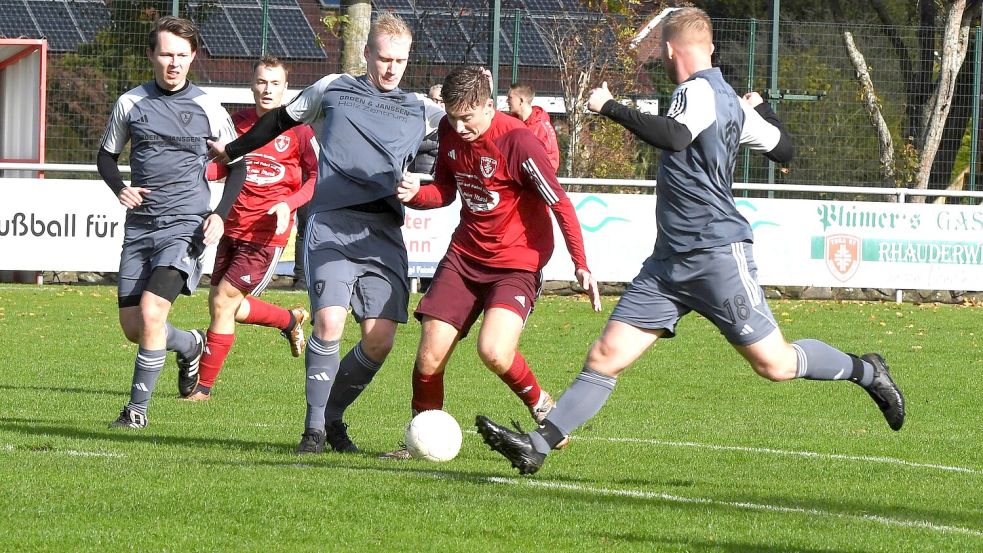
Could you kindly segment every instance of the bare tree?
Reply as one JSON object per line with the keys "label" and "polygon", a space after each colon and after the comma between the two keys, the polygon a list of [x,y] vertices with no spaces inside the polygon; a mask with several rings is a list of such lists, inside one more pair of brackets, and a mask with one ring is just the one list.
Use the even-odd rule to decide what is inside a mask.
{"label": "bare tree", "polygon": [[372,9],[370,0],[344,0],[343,5],[344,12],[341,39],[342,44],[341,61],[341,71],[355,75],[362,75],[366,70],[363,52],[367,41],[371,20]]}

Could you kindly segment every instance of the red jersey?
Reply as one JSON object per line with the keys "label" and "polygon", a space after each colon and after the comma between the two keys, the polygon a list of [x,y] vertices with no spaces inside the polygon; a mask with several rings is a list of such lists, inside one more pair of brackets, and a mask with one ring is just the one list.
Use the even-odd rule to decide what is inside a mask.
{"label": "red jersey", "polygon": [[580,226],[575,210],[556,178],[543,146],[521,121],[496,111],[490,126],[475,142],[465,142],[451,127],[445,117],[437,128],[439,146],[434,182],[422,186],[408,205],[417,208],[433,208],[451,204],[459,192],[462,200],[461,220],[452,237],[449,248],[468,259],[489,267],[539,271],[547,264],[555,247],[550,210],[556,218],[576,269],[588,270]]}
{"label": "red jersey", "polygon": [[[277,246],[286,246],[289,237],[295,211],[311,199],[317,174],[317,146],[312,129],[306,125],[301,125],[288,130],[267,144],[245,155],[247,166],[246,181],[225,222],[225,235],[255,243]],[[275,235],[276,217],[267,213],[271,207],[284,200],[291,209],[291,222],[286,231],[279,235]],[[250,129],[259,118],[254,108],[248,108],[235,113],[232,117],[237,133],[241,135]]]}
{"label": "red jersey", "polygon": [[559,148],[556,133],[549,116],[547,112],[538,106],[532,106],[532,111],[530,115],[524,122],[526,126],[543,144],[550,162],[554,171],[558,170],[560,161]]}

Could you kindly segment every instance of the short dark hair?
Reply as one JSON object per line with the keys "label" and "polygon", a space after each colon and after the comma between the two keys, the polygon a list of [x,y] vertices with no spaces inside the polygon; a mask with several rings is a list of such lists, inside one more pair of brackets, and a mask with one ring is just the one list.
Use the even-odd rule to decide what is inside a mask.
{"label": "short dark hair", "polygon": [[163,16],[155,21],[153,29],[149,32],[149,49],[155,50],[158,43],[159,32],[168,32],[177,36],[185,39],[189,42],[192,52],[196,52],[200,42],[200,35],[199,30],[192,21],[186,19],[173,16]]}
{"label": "short dark hair", "polygon": [[532,85],[524,82],[516,82],[511,85],[509,90],[515,92],[519,96],[523,98],[530,103],[535,96],[535,90]]}
{"label": "short dark hair", "polygon": [[272,55],[264,55],[253,64],[253,72],[255,73],[259,66],[264,66],[273,68],[278,67],[282,67],[286,78],[289,73],[289,68],[278,58]]}
{"label": "short dark hair", "polygon": [[458,68],[450,72],[444,79],[442,89],[442,97],[448,110],[463,107],[477,106],[491,98],[491,84],[484,68],[472,65]]}

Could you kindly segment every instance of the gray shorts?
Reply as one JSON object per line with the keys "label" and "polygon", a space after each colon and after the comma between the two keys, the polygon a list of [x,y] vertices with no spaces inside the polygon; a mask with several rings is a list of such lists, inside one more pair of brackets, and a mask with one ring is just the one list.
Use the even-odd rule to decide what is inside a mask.
{"label": "gray shorts", "polygon": [[715,324],[728,341],[735,345],[750,345],[764,338],[778,327],[756,279],[756,268],[750,242],[741,242],[674,255],[662,260],[649,257],[613,311],[611,318],[639,328],[652,330],[663,329],[667,331],[664,337],[674,337],[676,324],[685,315],[691,311],[696,311]]}
{"label": "gray shorts", "polygon": [[122,298],[141,295],[153,270],[158,267],[173,267],[186,276],[182,294],[192,295],[202,276],[201,256],[204,251],[203,217],[192,215],[179,216],[127,217],[124,228],[124,237],[119,268],[118,297]]}
{"label": "gray shorts", "polygon": [[400,225],[393,213],[371,213],[345,209],[315,213],[308,221],[305,239],[306,251],[305,272],[312,311],[331,306],[351,307],[357,321],[372,318],[380,318],[406,324],[409,295],[407,255]]}

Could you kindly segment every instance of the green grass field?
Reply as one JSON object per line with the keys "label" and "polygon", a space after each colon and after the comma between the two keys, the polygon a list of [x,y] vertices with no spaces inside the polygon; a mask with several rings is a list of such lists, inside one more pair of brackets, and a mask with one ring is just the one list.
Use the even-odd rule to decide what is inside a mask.
{"label": "green grass field", "polygon": [[[540,551],[705,551],[740,552],[983,551],[983,454],[979,405],[983,396],[980,307],[772,301],[787,338],[819,337],[849,352],[883,351],[908,401],[908,419],[902,432],[892,433],[865,392],[853,384],[800,381],[776,385],[756,376],[702,317],[686,317],[677,338],[660,342],[621,378],[608,405],[533,477],[519,477],[501,457],[486,448],[472,429],[475,413],[530,425],[527,411],[477,359],[472,338],[462,343],[448,369],[446,408],[463,425],[465,443],[458,458],[446,464],[376,459],[399,442],[409,413],[409,375],[420,329],[415,322],[403,327],[386,367],[348,415],[352,435],[365,454],[297,457],[293,452],[304,428],[303,360],[290,357],[287,344],[274,330],[243,326],[210,403],[193,404],[177,400],[174,358],[170,355],[150,408],[150,426],[144,431],[107,430],[127,398],[135,347],[125,341],[116,321],[115,289],[109,287],[0,285],[0,551]],[[605,298],[605,314],[593,314],[585,301],[550,296],[540,301],[520,346],[543,385],[557,397],[579,370],[588,345],[596,337],[616,299]],[[206,291],[179,300],[170,320],[180,327],[207,326]],[[273,291],[266,298],[282,305],[305,304],[305,294]],[[344,347],[351,347],[356,325],[350,323]]]}

